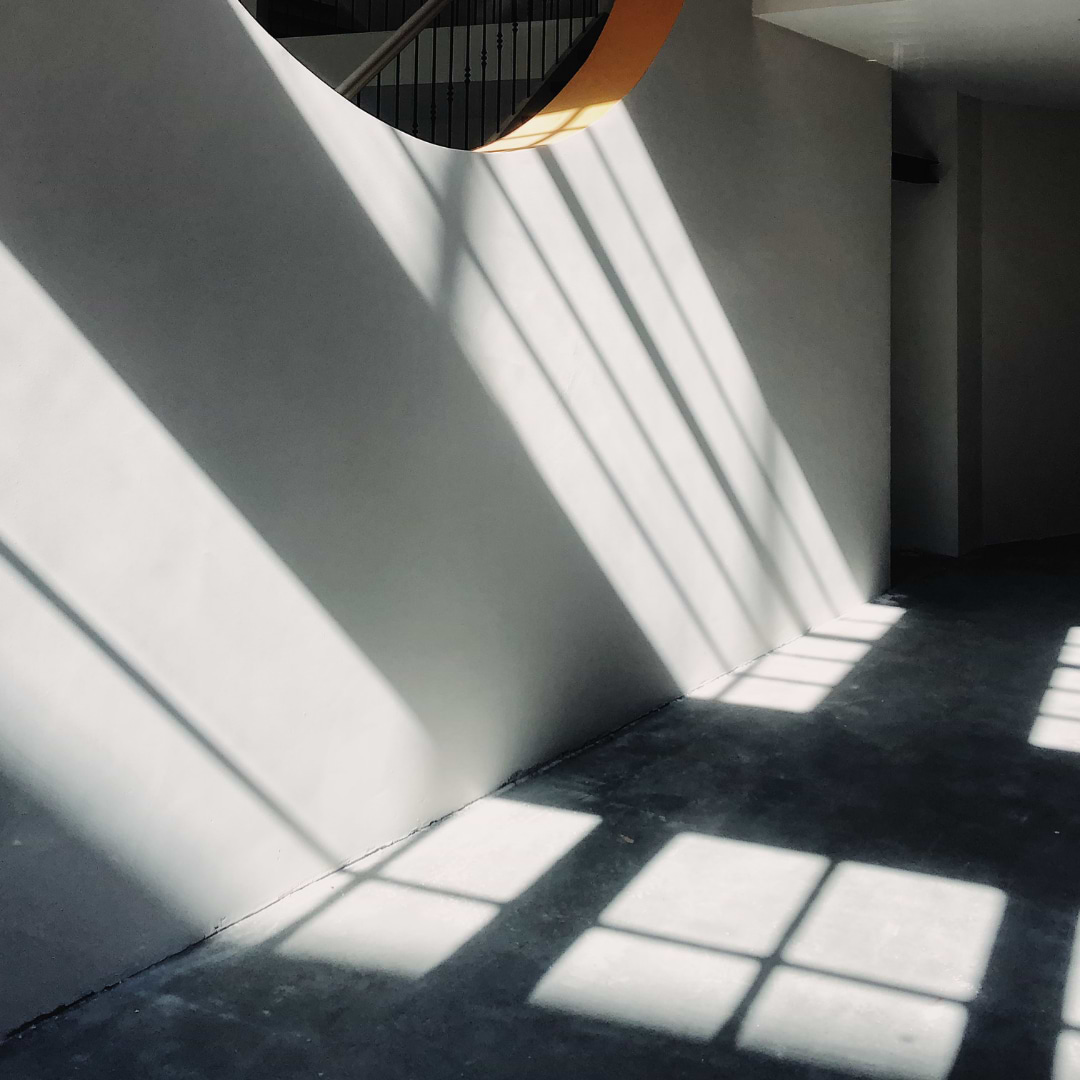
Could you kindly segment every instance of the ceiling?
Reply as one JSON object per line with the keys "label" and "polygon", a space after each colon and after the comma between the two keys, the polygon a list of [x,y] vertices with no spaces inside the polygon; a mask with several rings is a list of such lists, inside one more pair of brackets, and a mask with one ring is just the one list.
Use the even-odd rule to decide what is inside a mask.
{"label": "ceiling", "polygon": [[755,0],[754,13],[766,20],[886,65],[919,79],[943,85],[986,100],[1080,109],[1080,0]]}

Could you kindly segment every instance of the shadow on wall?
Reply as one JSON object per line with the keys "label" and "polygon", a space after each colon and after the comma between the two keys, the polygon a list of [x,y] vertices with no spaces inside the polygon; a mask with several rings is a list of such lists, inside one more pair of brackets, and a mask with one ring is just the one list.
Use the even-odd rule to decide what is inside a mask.
{"label": "shadow on wall", "polygon": [[[60,993],[80,993],[79,982],[72,984],[72,971],[80,973],[82,991],[114,983],[133,968],[145,966],[188,945],[198,931],[177,914],[172,898],[161,899],[159,882],[140,880],[140,869],[127,864],[113,846],[95,846],[66,820],[67,814],[38,798],[19,783],[0,775],[0,935],[0,957],[11,976],[0,981],[0,1023],[7,1027],[28,1016],[27,1009],[48,1003],[28,995],[27,982],[33,980]],[[123,914],[126,949],[103,962],[97,943],[115,936],[117,913]],[[6,716],[18,715],[25,707],[5,679],[0,706]],[[62,943],[56,932],[63,927]]]}
{"label": "shadow on wall", "polygon": [[[630,719],[861,600],[875,582],[853,576],[767,406],[647,152],[625,110],[558,152],[486,161],[421,145],[358,113],[293,62],[240,12],[217,2],[61,10],[17,0],[13,52],[0,63],[0,88],[25,105],[5,120],[15,152],[0,184],[4,327],[18,361],[4,369],[0,447],[10,481],[1,490],[4,679],[30,685],[8,722],[4,744],[23,781],[143,874],[201,933],[488,790],[511,773]],[[67,986],[32,986],[18,1021],[97,985],[92,963]],[[60,78],[31,61],[43,41],[70,60]],[[120,940],[101,942],[101,956],[140,957]]]}

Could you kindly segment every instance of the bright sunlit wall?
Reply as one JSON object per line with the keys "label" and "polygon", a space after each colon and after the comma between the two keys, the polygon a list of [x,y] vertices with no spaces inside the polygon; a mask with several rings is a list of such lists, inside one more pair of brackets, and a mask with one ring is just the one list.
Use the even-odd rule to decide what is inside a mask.
{"label": "bright sunlit wall", "polygon": [[[25,883],[6,895],[2,1029],[90,991],[495,786],[508,775],[640,714],[859,604],[882,585],[887,531],[888,76],[884,71],[750,20],[749,4],[689,0],[666,48],[628,104],[551,152],[470,157],[411,142],[334,97],[225,0],[57,6],[14,0],[14,32],[0,41],[0,89],[22,105],[0,118],[5,145],[17,147],[0,181],[3,294],[0,537],[3,541],[0,772],[25,807],[3,852],[5,879]],[[60,858],[59,834],[110,870],[108,889],[88,889]],[[127,919],[136,895],[155,907],[136,933]]]}

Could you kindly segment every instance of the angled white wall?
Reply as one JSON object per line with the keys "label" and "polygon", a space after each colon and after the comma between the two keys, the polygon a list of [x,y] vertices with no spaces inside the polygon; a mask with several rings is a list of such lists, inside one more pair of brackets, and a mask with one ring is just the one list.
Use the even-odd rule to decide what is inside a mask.
{"label": "angled white wall", "polygon": [[627,721],[872,594],[883,584],[888,532],[889,76],[884,70],[751,19],[750,3],[689,0],[666,49],[625,108],[556,150],[491,159],[442,150],[397,135],[333,95],[227,0],[9,2],[0,49],[0,138],[7,150],[0,178],[0,820],[0,1030],[9,1028],[114,980],[494,787],[510,775]]}

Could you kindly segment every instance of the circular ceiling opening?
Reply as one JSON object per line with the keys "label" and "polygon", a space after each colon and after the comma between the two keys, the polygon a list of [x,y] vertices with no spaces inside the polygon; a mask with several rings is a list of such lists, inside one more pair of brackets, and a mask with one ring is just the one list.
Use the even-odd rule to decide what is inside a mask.
{"label": "circular ceiling opening", "polygon": [[293,56],[363,110],[420,139],[457,149],[501,152],[539,147],[580,131],[600,117],[629,92],[647,70],[669,34],[684,0],[257,0],[256,18]]}

